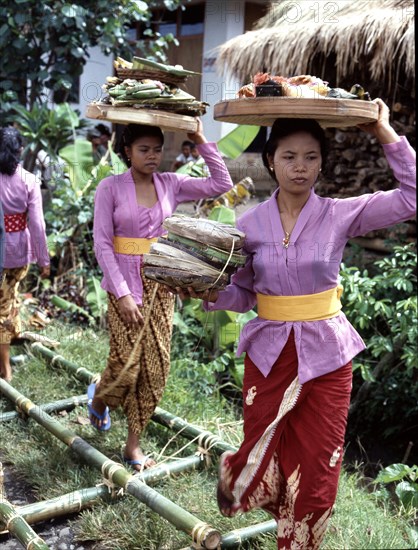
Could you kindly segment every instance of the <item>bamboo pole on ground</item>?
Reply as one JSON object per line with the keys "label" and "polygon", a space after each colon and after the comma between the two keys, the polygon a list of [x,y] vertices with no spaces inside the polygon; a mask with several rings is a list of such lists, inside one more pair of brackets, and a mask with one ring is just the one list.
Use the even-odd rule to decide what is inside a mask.
{"label": "bamboo pole on ground", "polygon": [[188,439],[196,441],[196,444],[206,450],[211,450],[219,455],[226,451],[236,452],[237,448],[225,442],[216,435],[211,432],[190,424],[185,420],[166,411],[157,406],[151,419],[170,429],[178,431],[178,433]]}
{"label": "bamboo pole on ground", "polygon": [[[273,533],[277,531],[277,522],[274,520],[269,520],[258,524],[241,528],[235,529],[223,535],[221,540],[220,549],[235,548],[241,547],[241,545],[249,540],[262,534]],[[181,549],[184,550],[195,550],[192,546]]]}
{"label": "bamboo pole on ground", "polygon": [[210,526],[148,486],[141,480],[129,473],[121,464],[109,459],[103,454],[85,441],[75,433],[61,425],[59,421],[52,417],[19,392],[4,380],[0,378],[0,391],[20,409],[77,453],[90,465],[100,470],[105,479],[122,488],[171,523],[177,528],[191,535],[194,543],[208,549],[216,549],[221,539],[220,532]]}
{"label": "bamboo pole on ground", "polygon": [[[27,523],[31,524],[46,520],[60,516],[76,513],[83,509],[90,507],[99,499],[108,499],[115,500],[120,496],[118,491],[113,491],[106,485],[98,485],[100,486],[83,489],[76,491],[50,499],[16,507],[19,514],[24,518]],[[194,455],[171,463],[149,469],[134,476],[149,485],[153,485],[159,481],[170,477],[179,473],[196,469],[201,468],[204,463],[199,456]]]}
{"label": "bamboo pole on ground", "polygon": [[222,536],[220,549],[222,549],[239,547],[243,543],[262,534],[273,533],[277,532],[277,522],[274,520],[269,520],[264,522],[257,524],[234,530]]}
{"label": "bamboo pole on ground", "polygon": [[12,504],[10,504],[7,500],[3,499],[0,503],[0,531],[7,530],[16,537],[27,550],[48,550],[48,546],[45,543],[18,513]]}
{"label": "bamboo pole on ground", "polygon": [[[79,396],[75,396],[65,399],[40,405],[41,409],[48,413],[55,412],[59,412],[65,410],[67,411],[72,409],[79,405],[85,405],[88,399],[86,395],[81,395]],[[15,419],[19,417],[19,413],[15,411],[10,411],[6,412],[0,412],[0,423],[10,421]]]}
{"label": "bamboo pole on ground", "polygon": [[30,347],[34,352],[49,360],[51,365],[54,366],[55,364],[62,367],[73,375],[80,380],[89,384],[100,376],[96,374],[83,367],[81,367],[74,363],[66,359],[62,356],[47,348],[40,343],[35,341]]}

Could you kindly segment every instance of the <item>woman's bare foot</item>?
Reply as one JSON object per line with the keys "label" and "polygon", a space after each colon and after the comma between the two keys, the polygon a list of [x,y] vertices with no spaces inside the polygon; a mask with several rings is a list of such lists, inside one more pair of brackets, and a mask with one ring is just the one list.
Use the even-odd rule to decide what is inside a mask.
{"label": "woman's bare foot", "polygon": [[140,448],[130,451],[125,447],[123,459],[125,463],[129,465],[137,471],[141,472],[146,469],[156,466],[156,462],[150,457],[144,454]]}

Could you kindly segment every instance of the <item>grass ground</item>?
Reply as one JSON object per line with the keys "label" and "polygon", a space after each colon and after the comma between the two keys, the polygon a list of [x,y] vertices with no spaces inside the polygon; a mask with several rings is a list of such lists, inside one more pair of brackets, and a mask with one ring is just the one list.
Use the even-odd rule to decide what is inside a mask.
{"label": "grass ground", "polygon": [[[29,481],[39,499],[51,498],[80,488],[90,487],[102,482],[101,473],[84,464],[75,453],[29,418],[0,424],[0,448],[14,464],[17,471]],[[81,512],[72,522],[78,541],[95,541],[96,550],[178,550],[190,547],[190,537],[180,531],[131,496],[127,496],[115,503],[97,502],[94,508]],[[411,548],[407,533],[408,525],[406,519],[393,510],[379,505],[373,496],[359,487],[356,476],[342,472],[337,502],[323,546],[323,550],[351,549],[396,549]],[[189,357],[174,362],[161,407],[215,433],[231,444],[238,445],[241,437],[242,424],[238,412],[213,388],[212,381],[203,382],[195,376],[189,376]],[[217,458],[213,457],[213,465],[203,471],[186,473],[158,484],[157,490],[193,514],[225,533],[237,528],[269,519],[263,512],[257,511],[231,519],[222,517],[218,511],[215,497]],[[14,368],[13,386],[37,404],[44,403],[84,393],[87,386],[63,370],[49,365],[39,358],[33,357],[28,361]],[[99,372],[104,367],[108,347],[106,333],[56,324],[47,328],[44,333],[61,341],[59,353],[68,359],[94,372]],[[86,407],[80,407],[66,414],[60,413],[59,420],[110,458],[119,462],[126,434],[126,422],[120,410],[112,412],[112,430],[100,433],[85,422],[87,415]],[[159,462],[174,456],[190,456],[196,451],[196,447],[181,436],[157,424],[151,422],[144,435],[144,448]],[[265,535],[251,542],[246,548],[273,550],[276,546],[274,535]],[[0,398],[0,412],[14,409],[4,398]],[[21,353],[22,349],[15,348],[14,353]]]}

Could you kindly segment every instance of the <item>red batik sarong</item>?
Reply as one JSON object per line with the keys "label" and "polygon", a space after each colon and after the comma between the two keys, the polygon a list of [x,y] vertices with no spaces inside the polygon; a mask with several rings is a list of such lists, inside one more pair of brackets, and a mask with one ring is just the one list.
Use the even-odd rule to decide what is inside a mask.
{"label": "red batik sarong", "polygon": [[[218,501],[221,512],[228,517],[255,508],[263,508],[274,516],[278,522],[278,549],[319,549],[335,501],[341,464],[352,381],[351,362],[335,371],[309,381],[301,386],[298,381],[297,372],[298,365],[293,330],[284,348],[266,379],[247,355],[245,362],[245,371],[243,388],[244,404],[244,440],[237,453],[224,453],[221,458],[218,492]],[[225,493],[234,495],[232,502]]]}

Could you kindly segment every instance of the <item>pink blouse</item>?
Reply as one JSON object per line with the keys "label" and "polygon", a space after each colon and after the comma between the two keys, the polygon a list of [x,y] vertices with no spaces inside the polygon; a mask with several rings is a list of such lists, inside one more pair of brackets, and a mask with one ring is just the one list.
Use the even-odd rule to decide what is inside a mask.
{"label": "pink blouse", "polygon": [[15,268],[22,267],[30,263],[36,263],[41,267],[47,266],[50,262],[47,244],[40,185],[35,176],[18,165],[16,172],[11,176],[4,174],[0,174],[0,200],[3,206],[4,215],[17,214],[27,212],[27,228],[23,231],[9,232],[5,233],[5,249],[4,268]]}
{"label": "pink blouse", "polygon": [[[271,295],[295,296],[317,293],[336,287],[339,280],[339,271],[346,242],[351,238],[410,219],[416,214],[416,199],[415,152],[408,143],[405,137],[399,142],[383,145],[388,162],[400,184],[398,189],[345,199],[321,198],[312,191],[300,214],[291,236],[289,249],[284,248],[282,244],[284,233],[277,204],[278,189],[269,199],[243,214],[236,225],[246,234],[245,251],[248,255],[246,265],[233,276],[231,284],[219,295],[219,299],[214,303],[205,304],[206,309],[245,312],[251,310],[256,304],[256,293]],[[275,322],[256,317],[246,324],[241,332],[237,355],[247,352],[262,373],[267,376],[282,350],[292,329],[294,330],[298,362],[298,376],[301,383],[335,370],[346,364],[366,346],[342,311],[338,316],[327,320],[303,322]]]}
{"label": "pink blouse", "polygon": [[132,256],[114,253],[113,236],[140,238],[148,238],[161,236],[166,232],[162,226],[164,219],[172,214],[180,203],[221,194],[229,190],[233,184],[229,174],[215,143],[208,143],[197,146],[211,173],[205,178],[196,178],[169,172],[165,173],[155,173],[153,177],[158,200],[156,204],[150,208],[139,205],[136,198],[135,184],[130,170],[122,174],[108,177],[101,181],[96,191],[94,215],[94,239],[95,255],[104,275],[101,286],[117,298],[131,294],[137,304],[142,304],[142,294],[143,288],[140,273],[141,255]]}

